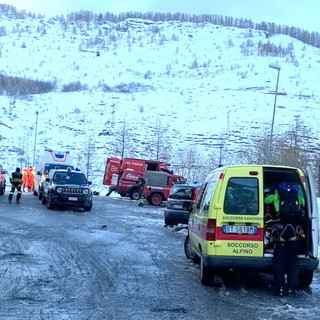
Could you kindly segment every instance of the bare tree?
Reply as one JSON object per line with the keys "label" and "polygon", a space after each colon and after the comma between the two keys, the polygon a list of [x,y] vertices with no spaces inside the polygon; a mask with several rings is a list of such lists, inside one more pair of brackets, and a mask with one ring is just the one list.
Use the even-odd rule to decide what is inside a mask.
{"label": "bare tree", "polygon": [[89,135],[83,147],[83,150],[78,154],[77,161],[77,167],[86,174],[87,179],[93,175],[92,170],[94,166],[95,156],[95,140],[93,135]]}
{"label": "bare tree", "polygon": [[179,174],[185,177],[189,183],[198,182],[202,182],[208,173],[212,168],[210,168],[210,161],[208,155],[199,147],[193,145],[188,147],[181,149],[177,152],[172,160],[173,162],[172,169],[173,167],[174,172]]}
{"label": "bare tree", "polygon": [[301,168],[305,169],[308,164],[313,161],[314,153],[310,146],[311,139],[312,135],[311,130],[306,127],[300,117],[296,117],[294,124],[292,124],[291,128],[285,132],[281,136],[281,143],[279,144],[277,152],[279,156],[279,164],[287,165]]}
{"label": "bare tree", "polygon": [[127,123],[125,119],[122,123],[122,125],[118,130],[114,131],[114,137],[112,142],[111,143],[111,151],[113,152],[114,156],[118,156],[122,158],[131,156],[133,152],[133,141],[132,137],[133,137],[132,131],[131,129],[127,127]]}
{"label": "bare tree", "polygon": [[149,151],[155,160],[164,161],[169,161],[171,157],[171,149],[172,149],[171,145],[169,141],[170,140],[168,135],[169,127],[170,126],[163,126],[160,120],[158,119],[152,131],[150,139],[146,145],[146,150]]}

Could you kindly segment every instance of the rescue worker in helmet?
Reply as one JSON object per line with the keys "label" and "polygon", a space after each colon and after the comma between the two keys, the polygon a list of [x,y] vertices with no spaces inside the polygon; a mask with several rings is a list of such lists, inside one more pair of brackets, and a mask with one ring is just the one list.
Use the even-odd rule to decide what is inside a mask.
{"label": "rescue worker in helmet", "polygon": [[273,279],[274,294],[278,296],[289,295],[295,295],[299,282],[299,275],[298,254],[301,242],[305,237],[303,225],[304,217],[304,209],[305,203],[304,198],[299,196],[299,186],[294,186],[285,182],[281,182],[278,186],[273,195],[267,195],[264,200],[266,204],[273,204],[276,214],[270,214],[265,216],[265,227],[271,229],[273,246],[273,260],[272,260],[274,272]]}
{"label": "rescue worker in helmet", "polygon": [[11,190],[9,194],[9,198],[8,199],[9,203],[11,203],[14,195],[15,190],[17,189],[16,202],[18,204],[20,203],[21,195],[22,176],[21,171],[20,173],[20,168],[17,167],[15,171],[11,175],[10,180],[11,186],[12,184]]}
{"label": "rescue worker in helmet", "polygon": [[28,188],[28,169],[26,168],[24,168],[22,172],[22,191],[25,192],[25,188]]}
{"label": "rescue worker in helmet", "polygon": [[33,192],[34,188],[34,175],[35,171],[31,165],[27,171],[29,173],[27,174],[28,192]]}

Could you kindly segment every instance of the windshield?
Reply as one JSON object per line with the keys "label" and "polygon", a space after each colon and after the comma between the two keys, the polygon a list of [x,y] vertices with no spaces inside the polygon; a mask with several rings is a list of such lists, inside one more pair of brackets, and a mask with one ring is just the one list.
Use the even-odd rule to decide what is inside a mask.
{"label": "windshield", "polygon": [[70,172],[57,172],[54,174],[53,181],[53,182],[65,184],[87,184],[87,180],[84,174],[80,173]]}
{"label": "windshield", "polygon": [[74,167],[70,165],[54,164],[46,164],[44,169],[44,173],[47,174],[48,174],[51,169],[65,169],[69,168],[74,169]]}

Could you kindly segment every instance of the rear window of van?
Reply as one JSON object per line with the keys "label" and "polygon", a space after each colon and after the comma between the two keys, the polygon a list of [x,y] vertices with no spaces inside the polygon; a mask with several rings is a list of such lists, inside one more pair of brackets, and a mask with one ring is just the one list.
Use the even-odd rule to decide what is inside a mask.
{"label": "rear window of van", "polygon": [[224,211],[226,214],[241,215],[254,215],[258,214],[259,210],[258,187],[258,178],[238,178],[230,178],[227,185],[225,197],[224,202]]}
{"label": "rear window of van", "polygon": [[169,197],[174,199],[193,200],[194,196],[194,189],[196,189],[196,187],[180,185],[176,185],[171,188]]}

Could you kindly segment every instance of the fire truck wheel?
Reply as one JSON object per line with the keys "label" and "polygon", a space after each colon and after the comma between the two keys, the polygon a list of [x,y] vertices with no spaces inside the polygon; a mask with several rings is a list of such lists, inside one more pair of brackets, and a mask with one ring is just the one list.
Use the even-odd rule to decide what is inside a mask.
{"label": "fire truck wheel", "polygon": [[152,204],[157,206],[161,205],[162,201],[162,197],[160,193],[154,193],[151,198],[151,200]]}
{"label": "fire truck wheel", "polygon": [[138,189],[133,189],[130,193],[130,198],[133,200],[139,200],[140,198],[140,193]]}

